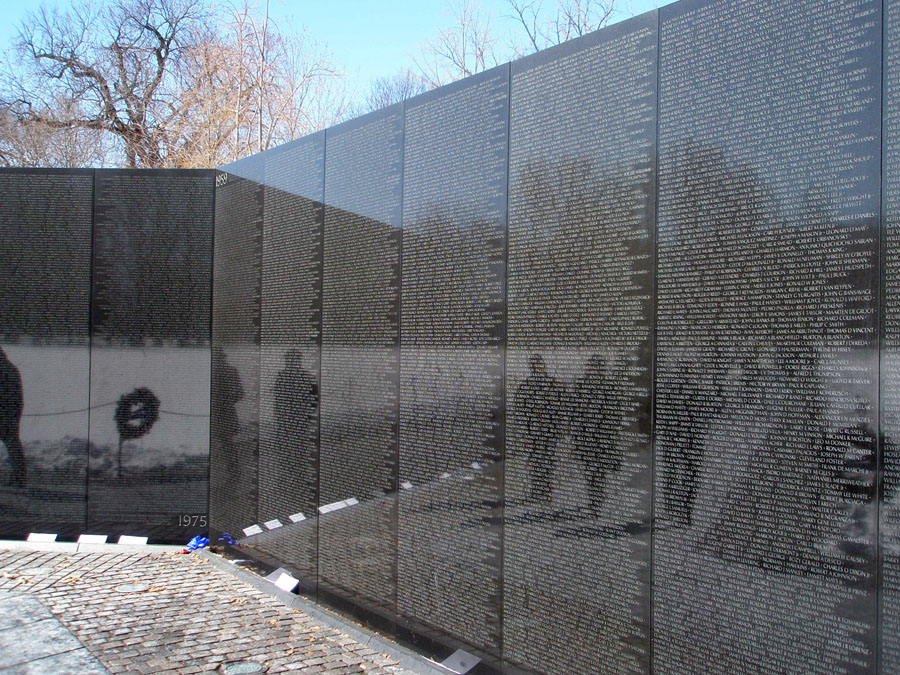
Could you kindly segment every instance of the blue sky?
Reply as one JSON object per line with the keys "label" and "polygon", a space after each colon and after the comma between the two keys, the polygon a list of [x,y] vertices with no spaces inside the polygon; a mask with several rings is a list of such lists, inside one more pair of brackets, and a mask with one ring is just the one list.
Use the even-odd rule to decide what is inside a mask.
{"label": "blue sky", "polygon": [[[392,0],[375,2],[368,0],[270,0],[270,12],[277,17],[293,16],[295,23],[306,25],[311,35],[328,45],[337,64],[350,75],[359,78],[360,85],[365,88],[368,82],[380,76],[389,76],[406,67],[413,67],[411,52],[451,21],[445,0]],[[0,44],[5,50],[26,12],[40,6],[39,0],[0,0]],[[494,15],[497,32],[510,28],[509,20],[502,18],[510,12],[507,0],[481,0],[485,11]],[[622,17],[650,10],[657,6],[669,4],[674,0],[621,0],[621,4],[629,10]],[[69,3],[65,0],[48,0],[62,7]]]}

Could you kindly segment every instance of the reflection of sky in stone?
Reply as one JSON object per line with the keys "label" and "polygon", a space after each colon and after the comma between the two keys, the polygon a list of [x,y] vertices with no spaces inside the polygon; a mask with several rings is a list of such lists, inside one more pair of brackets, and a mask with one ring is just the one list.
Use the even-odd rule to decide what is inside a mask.
{"label": "reflection of sky in stone", "polygon": [[290,142],[269,150],[263,154],[265,164],[264,173],[264,181],[267,186],[314,201],[322,201],[323,179],[323,164],[325,157],[325,134],[320,132]]}
{"label": "reflection of sky in stone", "polygon": [[265,153],[258,153],[236,161],[219,168],[220,170],[248,180],[252,180],[259,183],[264,183]]}
{"label": "reflection of sky in stone", "polygon": [[325,193],[326,205],[396,227],[400,227],[400,207],[403,149],[403,105],[396,105],[335,127],[328,130]]}

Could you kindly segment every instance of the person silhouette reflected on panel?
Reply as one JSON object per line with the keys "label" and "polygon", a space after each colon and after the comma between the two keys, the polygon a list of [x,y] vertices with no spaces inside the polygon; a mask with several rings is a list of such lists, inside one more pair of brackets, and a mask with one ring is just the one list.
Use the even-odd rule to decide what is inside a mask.
{"label": "person silhouette reflected on panel", "polygon": [[604,359],[598,355],[592,355],[588,361],[583,376],[576,381],[572,399],[572,436],[575,458],[582,466],[587,484],[591,511],[597,514],[604,501],[609,476],[618,469],[623,458],[621,449],[618,445],[618,418],[612,407],[614,402],[611,392],[612,383],[604,371]]}
{"label": "person silhouette reflected on panel", "polygon": [[230,442],[238,433],[240,429],[240,424],[237,411],[237,403],[245,396],[238,370],[227,361],[224,351],[220,346],[216,346],[212,355],[212,369],[216,376],[217,382],[216,397],[217,401],[216,410],[218,417],[217,427],[224,433],[226,442]]}
{"label": "person silhouette reflected on panel", "polygon": [[530,501],[548,502],[552,493],[552,479],[554,474],[556,445],[561,430],[560,407],[563,396],[562,389],[547,371],[543,358],[540,354],[533,354],[529,359],[530,374],[518,388],[515,405],[526,435],[527,456],[530,479]]}
{"label": "person silhouette reflected on panel", "polygon": [[276,377],[274,396],[275,419],[277,432],[281,441],[295,448],[309,438],[312,421],[315,415],[318,403],[318,390],[315,378],[303,368],[303,355],[300,349],[291,349],[284,354],[284,367]]}
{"label": "person silhouette reflected on panel", "polygon": [[14,486],[23,487],[25,483],[26,471],[23,447],[20,438],[20,425],[23,409],[24,400],[21,374],[14,364],[9,360],[4,351],[0,347],[0,439],[6,447],[11,469],[9,483]]}

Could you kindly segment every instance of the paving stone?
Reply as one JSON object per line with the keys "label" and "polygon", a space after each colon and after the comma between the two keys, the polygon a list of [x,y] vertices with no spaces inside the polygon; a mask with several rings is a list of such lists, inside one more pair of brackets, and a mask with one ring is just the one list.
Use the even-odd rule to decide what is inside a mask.
{"label": "paving stone", "polygon": [[[318,623],[314,618],[242,583],[199,556],[124,552],[79,553],[0,551],[0,587],[14,586],[16,592],[52,607],[55,615],[79,650],[85,647],[112,672],[162,673],[177,672],[186,674],[213,671],[221,662],[242,659],[269,663],[267,672],[412,673],[346,635]],[[0,611],[0,633],[40,623],[38,607],[33,607],[34,616],[25,609],[13,620]],[[50,569],[50,573],[41,572],[40,583],[23,583],[18,575],[26,568]],[[114,589],[121,584],[146,584],[145,592],[119,593]]]}

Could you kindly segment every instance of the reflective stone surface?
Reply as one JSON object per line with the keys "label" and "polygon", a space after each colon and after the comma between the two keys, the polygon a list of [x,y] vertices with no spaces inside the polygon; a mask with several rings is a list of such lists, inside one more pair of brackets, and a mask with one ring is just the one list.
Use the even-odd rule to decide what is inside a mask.
{"label": "reflective stone surface", "polygon": [[[263,219],[259,425],[259,523],[276,519],[288,523],[288,515],[300,513],[312,518],[318,504],[318,468],[323,218],[322,196],[325,137],[323,132],[280,147],[265,156],[264,215]],[[265,553],[276,553],[307,579],[316,579],[317,534],[314,520],[296,528],[287,539],[284,532],[276,532],[258,544]]]}
{"label": "reflective stone surface", "polygon": [[881,464],[883,480],[880,504],[880,570],[881,592],[879,600],[880,618],[880,658],[884,672],[900,672],[900,1],[889,0],[884,4],[883,119],[883,166],[882,303],[881,368]]}
{"label": "reflective stone surface", "polygon": [[799,672],[872,672],[875,656],[875,443],[877,404],[877,326],[879,174],[880,2],[736,2],[683,2],[661,9],[660,31],[655,506],[653,590],[654,664],[655,672],[739,672],[757,669]]}
{"label": "reflective stone surface", "polygon": [[656,11],[231,166],[219,192],[216,258],[225,282],[215,294],[214,318],[238,374],[213,391],[215,440],[215,397],[233,401],[231,427],[245,442],[226,455],[232,482],[211,497],[213,528],[258,526],[241,540],[260,556],[296,571],[307,589],[390,621],[389,629],[413,629],[438,661],[460,647],[482,658],[481,672],[899,672],[900,542],[897,532],[897,288],[897,27],[900,5],[896,0],[817,1],[683,0]]}
{"label": "reflective stone surface", "polygon": [[328,130],[325,175],[325,228],[324,257],[320,506],[356,499],[360,505],[321,516],[319,524],[319,568],[321,581],[334,591],[373,608],[396,612],[398,414],[399,402],[400,211],[403,169],[403,105]]}
{"label": "reflective stone surface", "polygon": [[[650,411],[652,378],[654,177],[656,118],[656,14],[651,14],[513,64],[510,112],[510,176],[506,401],[507,421],[503,576],[504,586],[504,655],[508,660],[545,670],[587,671],[602,661],[614,672],[644,672],[649,666],[650,497],[651,493]],[[603,636],[572,650],[568,637],[576,632]]]}
{"label": "reflective stone surface", "polygon": [[148,536],[153,542],[185,540],[204,527],[207,517],[209,401],[209,331],[214,171],[26,170],[0,171],[0,228],[4,244],[0,295],[3,311],[0,368],[3,445],[6,451],[0,496],[0,536],[21,537],[32,531],[50,531],[70,540],[83,532]]}
{"label": "reflective stone surface", "polygon": [[263,160],[255,157],[228,167],[228,173],[217,176],[215,205],[216,213],[214,246],[211,379],[210,482],[209,514],[211,526],[238,537],[242,529],[258,522],[259,391],[260,300],[263,212]]}
{"label": "reflective stone surface", "polygon": [[0,170],[0,329],[0,503],[0,538],[22,538],[32,531],[47,531],[75,535],[84,527],[87,468],[90,355],[89,347],[93,171],[37,170]]}
{"label": "reflective stone surface", "polygon": [[207,513],[208,485],[210,365],[209,336],[214,171],[181,171],[111,170],[97,172],[94,189],[94,240],[92,312],[89,530],[101,533],[131,533],[174,541],[187,541],[201,529],[198,520]]}
{"label": "reflective stone surface", "polygon": [[489,651],[498,651],[501,643],[501,547],[503,420],[505,245],[508,121],[508,68],[503,66],[407,102],[405,127],[401,309],[400,422],[400,483],[409,485],[400,494],[398,521],[398,606],[401,613],[439,627],[470,644]]}

